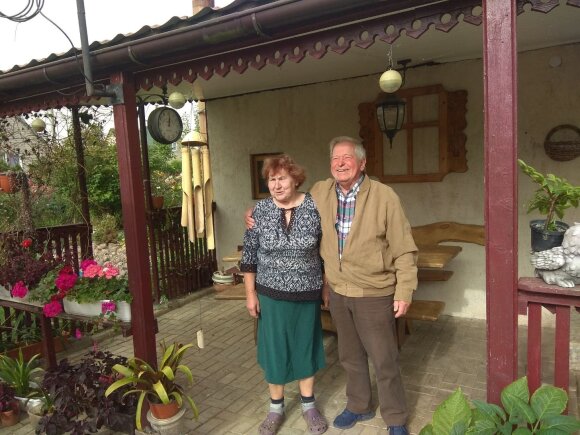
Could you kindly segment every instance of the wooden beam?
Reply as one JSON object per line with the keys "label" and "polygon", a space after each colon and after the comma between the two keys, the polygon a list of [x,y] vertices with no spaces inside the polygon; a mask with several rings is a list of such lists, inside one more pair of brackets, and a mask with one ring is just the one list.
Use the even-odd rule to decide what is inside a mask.
{"label": "wooden beam", "polygon": [[132,318],[134,354],[153,365],[157,365],[152,295],[145,215],[145,205],[140,148],[137,120],[136,98],[133,74],[121,72],[111,75],[111,82],[122,86],[123,104],[114,105],[114,121],[116,134],[122,208],[126,247],[129,287],[133,297],[132,308]]}
{"label": "wooden beam", "polygon": [[499,404],[501,390],[517,377],[517,228],[517,118],[517,55],[516,28],[517,2],[501,0],[483,0],[484,131],[484,173],[485,195],[486,261],[487,362],[487,400]]}

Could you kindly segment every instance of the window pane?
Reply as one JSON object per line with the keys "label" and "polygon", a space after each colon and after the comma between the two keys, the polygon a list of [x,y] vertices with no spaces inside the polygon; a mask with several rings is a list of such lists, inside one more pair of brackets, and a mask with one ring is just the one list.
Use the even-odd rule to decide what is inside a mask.
{"label": "window pane", "polygon": [[413,129],[413,173],[418,174],[439,173],[439,127],[426,127],[424,128],[417,128]]}
{"label": "window pane", "polygon": [[392,148],[386,135],[383,135],[383,166],[384,174],[393,175],[402,175],[407,174],[407,135],[405,130],[399,132],[394,136]]}

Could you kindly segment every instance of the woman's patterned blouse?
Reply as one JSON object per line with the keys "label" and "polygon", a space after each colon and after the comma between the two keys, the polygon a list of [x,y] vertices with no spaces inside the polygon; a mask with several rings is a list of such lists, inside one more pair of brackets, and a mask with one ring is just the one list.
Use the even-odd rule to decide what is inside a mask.
{"label": "woman's patterned blouse", "polygon": [[284,215],[286,210],[278,207],[271,198],[259,201],[254,208],[253,215],[255,226],[245,232],[241,266],[241,272],[256,272],[256,291],[260,294],[279,300],[304,301],[312,301],[321,299],[322,279],[322,261],[319,254],[319,247],[321,235],[321,226],[320,217],[310,193],[306,193],[302,203],[291,210],[291,217],[287,227]]}

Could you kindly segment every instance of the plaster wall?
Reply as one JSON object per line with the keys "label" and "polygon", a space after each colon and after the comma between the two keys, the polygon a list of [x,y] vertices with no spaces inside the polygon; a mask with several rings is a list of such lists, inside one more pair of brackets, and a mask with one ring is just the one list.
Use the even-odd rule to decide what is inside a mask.
{"label": "plaster wall", "polygon": [[[287,152],[306,168],[308,178],[303,189],[307,189],[316,181],[330,176],[327,144],[331,138],[340,135],[358,136],[358,103],[375,100],[379,92],[377,75],[323,83],[209,101],[206,105],[217,208],[215,219],[218,259],[234,250],[242,241],[244,229],[242,213],[255,202],[251,199],[250,153]],[[409,88],[441,83],[447,90],[464,90],[468,91],[466,141],[469,170],[464,173],[449,174],[440,182],[390,184],[401,197],[412,226],[422,225],[438,221],[450,221],[484,225],[483,156],[483,69],[481,59],[408,70],[405,87]],[[576,185],[580,184],[580,159],[564,162],[553,161],[544,153],[543,142],[548,131],[556,125],[567,123],[579,126],[580,102],[580,82],[576,79],[580,68],[580,45],[572,45],[521,53],[519,57],[519,156],[541,171],[557,173]],[[445,314],[485,319],[485,257],[484,246],[464,244],[462,253],[450,263],[449,268],[456,273],[446,282],[421,282],[416,294],[416,298],[445,300]],[[529,237],[528,221],[535,216],[526,215],[525,205],[534,190],[533,184],[525,176],[519,175],[519,276],[529,276],[534,273],[528,261]],[[549,67],[548,60],[554,56],[561,56],[562,62],[558,68]],[[580,221],[580,211],[574,210],[565,217],[568,222]]]}

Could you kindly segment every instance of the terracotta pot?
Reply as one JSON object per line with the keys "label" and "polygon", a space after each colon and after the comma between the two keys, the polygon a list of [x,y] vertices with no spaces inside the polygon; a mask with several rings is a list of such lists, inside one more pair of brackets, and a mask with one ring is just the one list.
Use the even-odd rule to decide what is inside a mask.
{"label": "terracotta pot", "polygon": [[158,419],[168,419],[176,415],[180,410],[178,403],[176,401],[172,401],[168,404],[161,404],[149,402],[150,410],[153,416]]}
{"label": "terracotta pot", "polygon": [[13,189],[13,184],[10,176],[6,174],[0,174],[0,190],[3,192],[8,193],[12,193]]}
{"label": "terracotta pot", "polygon": [[164,204],[164,197],[162,196],[152,196],[152,200],[151,204],[152,208],[158,210],[158,209],[162,209]]}
{"label": "terracotta pot", "polygon": [[18,404],[16,403],[12,410],[4,411],[0,412],[0,417],[1,425],[2,427],[6,427],[16,425],[19,421],[19,415]]}

